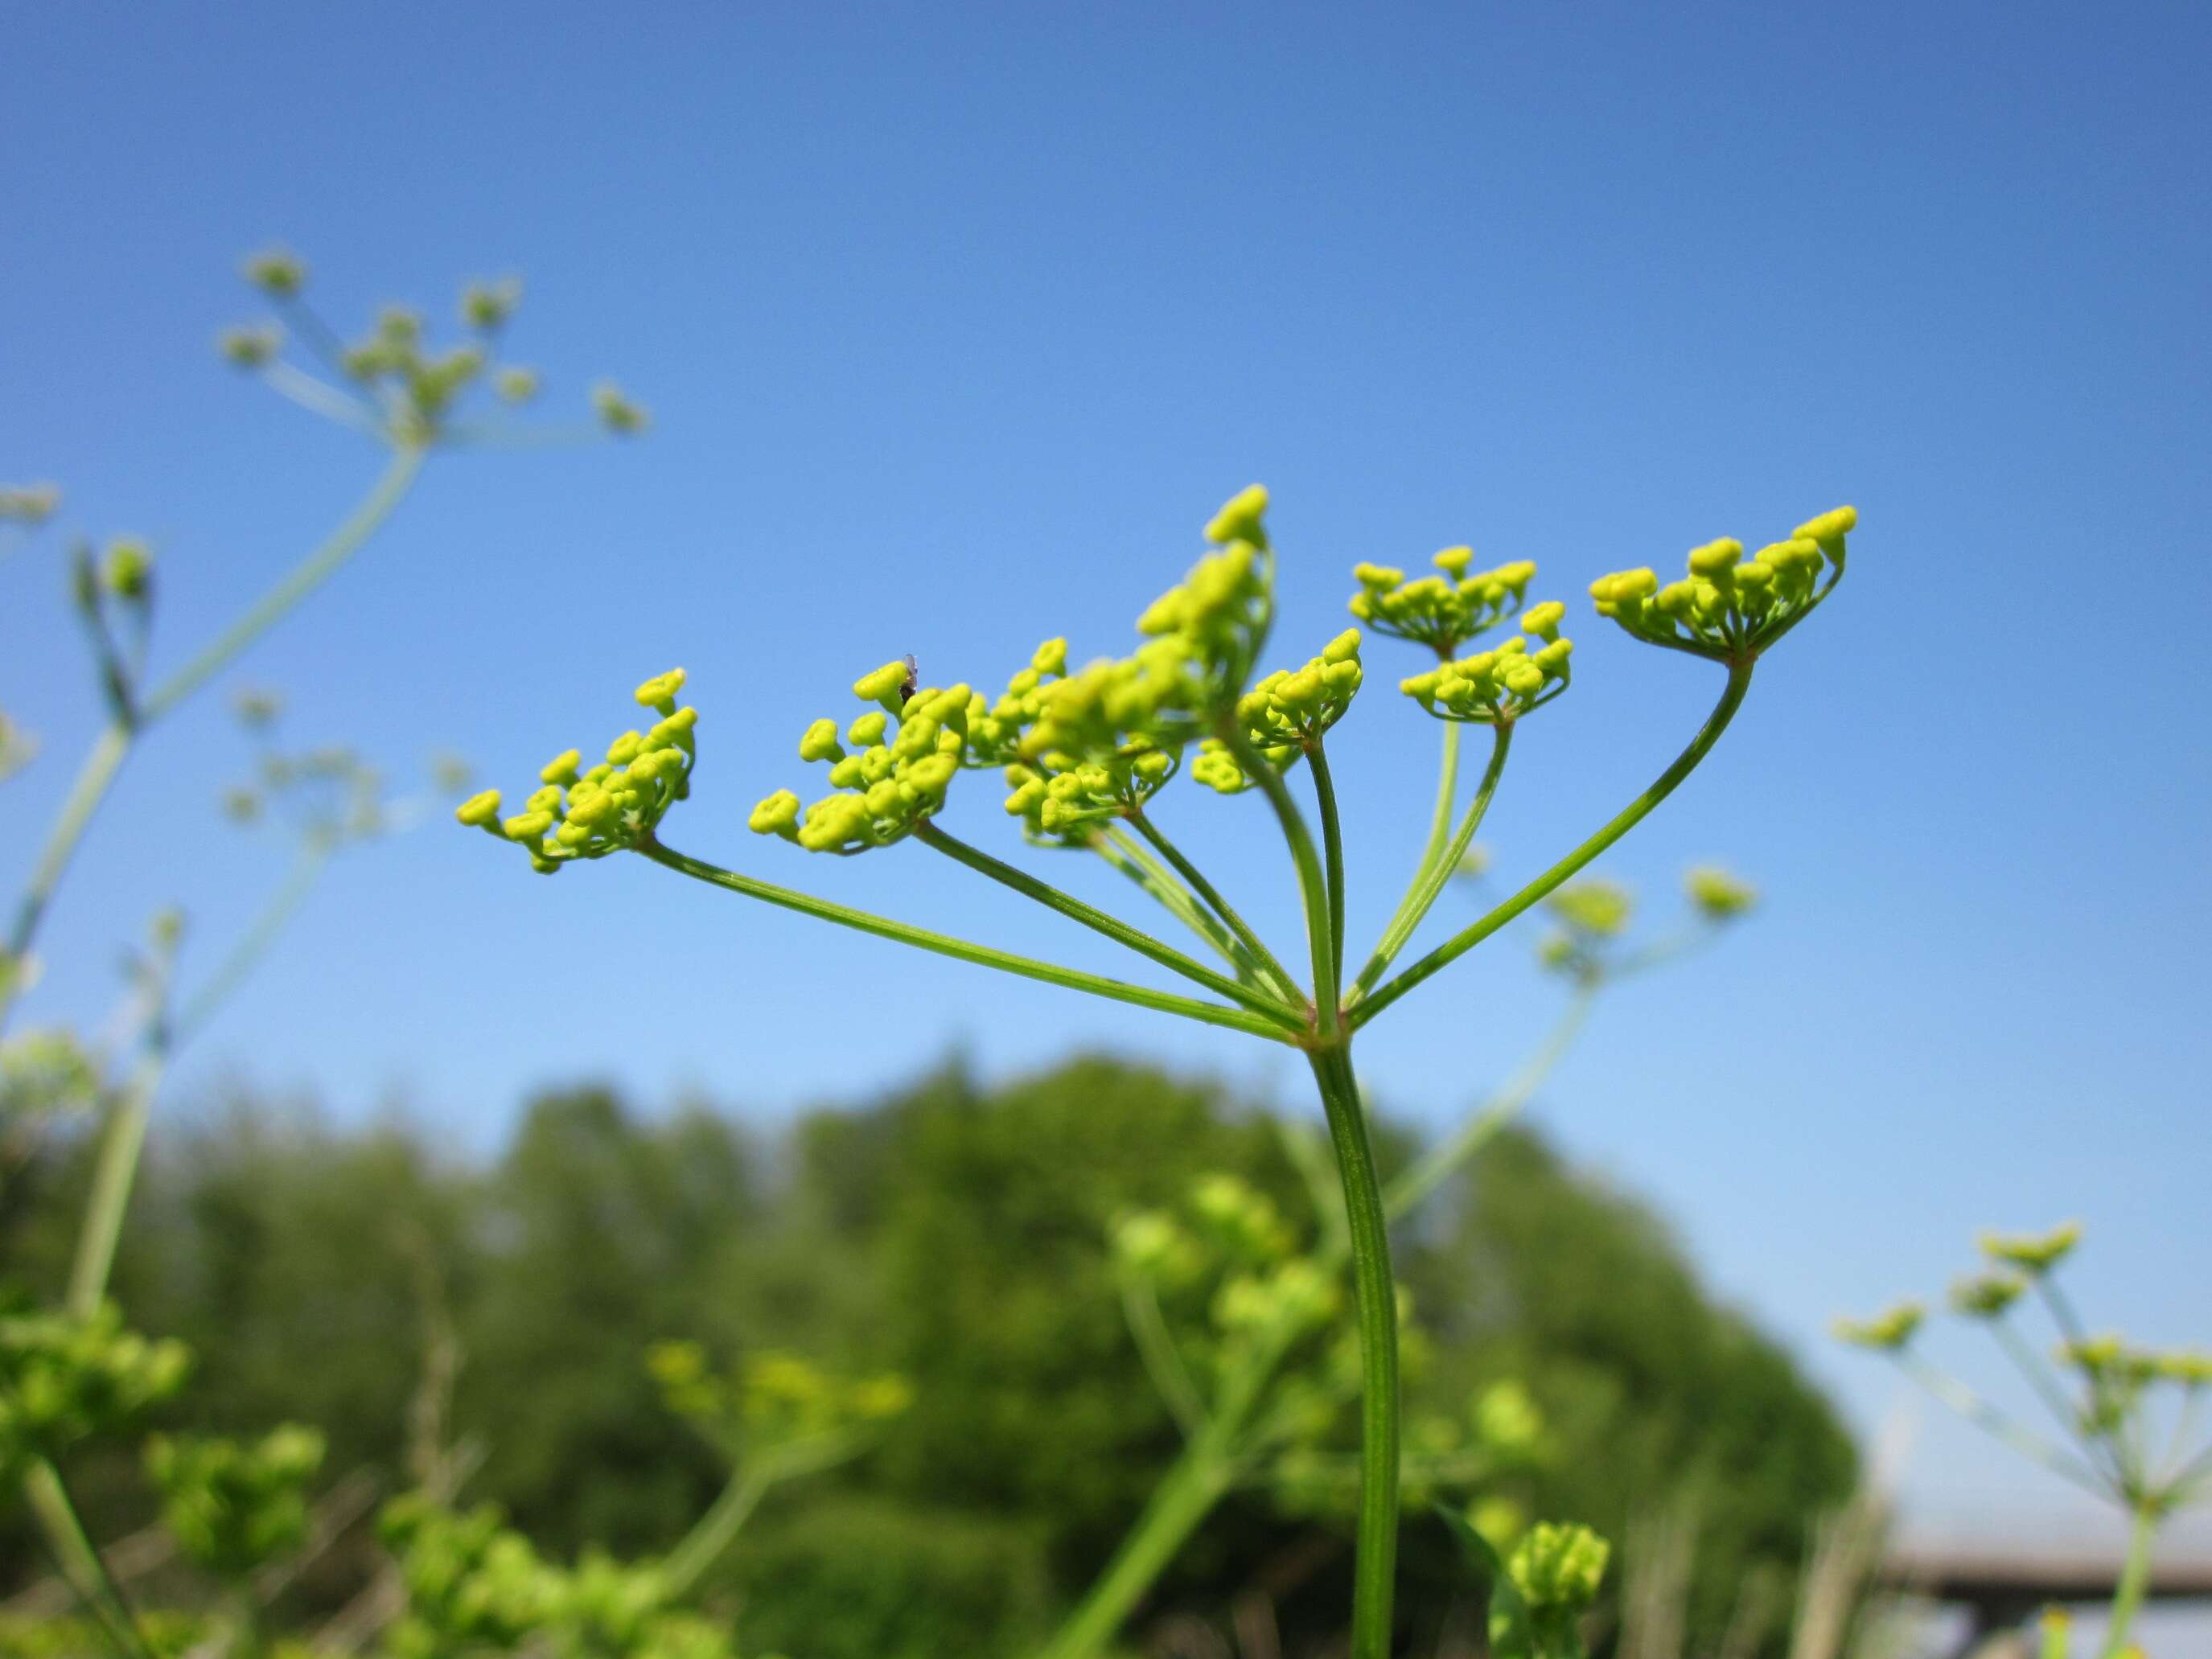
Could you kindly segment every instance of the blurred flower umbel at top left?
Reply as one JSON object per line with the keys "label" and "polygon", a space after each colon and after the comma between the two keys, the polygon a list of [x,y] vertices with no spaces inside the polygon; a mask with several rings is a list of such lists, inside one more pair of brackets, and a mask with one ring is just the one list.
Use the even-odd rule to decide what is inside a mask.
{"label": "blurred flower umbel at top left", "polygon": [[[460,333],[450,344],[436,344],[422,312],[404,305],[384,305],[361,333],[348,341],[323,319],[308,300],[309,270],[305,262],[287,250],[273,247],[249,257],[240,268],[246,281],[271,301],[274,319],[224,329],[218,337],[218,351],[234,367],[259,375],[274,389],[319,414],[383,436],[395,444],[425,446],[501,441],[527,431],[502,420],[462,419],[471,394],[487,387],[495,404],[510,408],[535,400],[543,381],[537,368],[501,359],[498,349],[522,299],[520,277],[465,284],[456,306]],[[628,436],[643,431],[650,421],[645,410],[604,380],[591,392],[591,410],[605,432]]]}

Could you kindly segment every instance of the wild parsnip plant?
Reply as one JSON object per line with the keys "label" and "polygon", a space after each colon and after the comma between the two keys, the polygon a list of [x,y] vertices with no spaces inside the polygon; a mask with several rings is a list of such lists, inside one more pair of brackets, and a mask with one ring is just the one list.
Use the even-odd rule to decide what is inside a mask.
{"label": "wild parsnip plant", "polygon": [[[1924,1356],[1915,1345],[1928,1316],[1923,1304],[1904,1301],[1870,1320],[1838,1320],[1836,1332],[1845,1341],[1884,1355],[1945,1404],[2017,1451],[2121,1510],[2129,1519],[2128,1543],[2103,1650],[2108,1659],[2124,1653],[2149,1582],[2159,1530],[2177,1512],[2212,1503],[2212,1443],[2201,1431],[2201,1413],[2212,1383],[2212,1352],[2153,1350],[2132,1345],[2118,1334],[2090,1334],[2056,1273],[2081,1240],[2081,1226],[2069,1222],[2039,1236],[1984,1232],[1978,1242],[1985,1266],[1953,1285],[1948,1303],[1955,1316],[1985,1328],[2051,1414],[2062,1437],[2054,1443]],[[2059,1339],[2049,1359],[2017,1326],[2016,1310],[2025,1299],[2041,1304]],[[2044,1649],[2048,1659],[2064,1659],[2069,1638],[2063,1618],[2045,1624]]]}
{"label": "wild parsnip plant", "polygon": [[[355,341],[342,340],[309,302],[307,265],[281,249],[249,258],[242,273],[276,315],[219,336],[221,356],[272,390],[368,437],[386,455],[381,476],[337,527],[243,609],[217,635],[167,671],[157,667],[154,631],[166,568],[142,538],[75,539],[66,550],[68,602],[88,641],[105,723],[61,799],[0,945],[0,1182],[71,1113],[100,1115],[100,1149],[65,1296],[58,1310],[0,1304],[0,1473],[25,1490],[59,1575],[78,1596],[100,1639],[136,1659],[146,1652],[146,1635],[82,1528],[62,1476],[61,1455],[90,1437],[134,1432],[138,1412],[181,1383],[186,1357],[128,1334],[105,1296],[151,1111],[168,1065],[264,956],[333,853],[392,828],[416,810],[386,801],[380,779],[345,750],[285,753],[269,742],[276,708],[264,693],[241,696],[240,718],[265,742],[256,780],[225,796],[224,809],[242,822],[272,817],[292,831],[295,858],[261,913],[190,996],[174,993],[185,929],[181,912],[163,911],[128,963],[128,994],[107,1042],[61,1026],[5,1037],[19,1001],[37,981],[49,907],[126,760],[140,744],[344,567],[389,519],[431,455],[532,437],[510,411],[536,397],[537,372],[500,359],[499,348],[520,295],[516,281],[469,284],[459,299],[459,342],[435,349],[419,312],[387,307]],[[289,1492],[312,1474],[301,1434],[282,1432],[254,1446],[177,1442],[155,1450],[152,1468],[184,1547],[221,1576],[236,1577],[252,1540],[275,1550],[289,1531]],[[21,555],[63,508],[60,489],[41,483],[0,487],[0,552]],[[645,412],[611,386],[592,393],[598,429],[627,435],[647,425]],[[36,738],[0,714],[0,777],[12,781],[38,757]]]}
{"label": "wild parsnip plant", "polygon": [[[1353,1039],[1377,1016],[1581,872],[1672,793],[1717,742],[1742,702],[1762,655],[1826,601],[1843,575],[1855,512],[1839,507],[1750,556],[1732,539],[1694,549],[1684,579],[1665,584],[1649,568],[1611,574],[1591,586],[1597,610],[1637,640],[1710,660],[1723,675],[1718,702],[1682,752],[1620,811],[1547,869],[1407,967],[1392,971],[1470,845],[1499,783],[1519,723],[1559,700],[1572,684],[1564,605],[1528,599],[1535,568],[1523,562],[1476,574],[1468,549],[1448,549],[1429,576],[1363,564],[1351,605],[1356,618],[1432,656],[1400,690],[1443,727],[1442,775],[1428,835],[1393,919],[1357,972],[1347,972],[1346,854],[1326,742],[1364,684],[1364,635],[1348,629],[1293,669],[1262,673],[1273,615],[1275,556],[1265,523],[1267,493],[1255,484],[1231,498],[1205,529],[1212,550],[1139,617],[1133,651],[1073,669],[1065,641],[1047,641],[993,697],[965,682],[925,685],[912,659],[888,661],[853,683],[859,713],[815,720],[799,738],[799,758],[827,768],[830,789],[808,804],[787,789],[762,799],[749,827],[808,852],[851,857],[910,842],[1112,939],[1206,994],[1168,992],[939,934],[725,868],[676,849],[660,834],[697,764],[697,709],[680,701],[686,677],[676,669],[636,688],[651,723],[622,733],[595,763],[572,749],[550,761],[515,812],[490,790],[459,808],[460,821],[517,846],[540,872],[629,851],[708,885],[941,955],[1282,1043],[1304,1054],[1320,1092],[1340,1177],[1359,1337],[1362,1421],[1352,1659],[1389,1659],[1401,1501],[1399,1328],[1385,1203],[1352,1064]],[[1282,834],[1304,912],[1305,977],[1296,975],[1169,837],[1152,806],[1187,759],[1196,781],[1224,794],[1260,791]],[[1032,845],[1093,848],[1136,881],[1218,959],[1209,964],[954,836],[937,821],[960,775],[998,770],[1009,787],[1004,805]],[[1460,731],[1486,727],[1492,751],[1471,802],[1458,813]],[[1304,763],[1320,833],[1292,793],[1291,774]],[[1517,612],[1522,630],[1483,650],[1469,647]]]}

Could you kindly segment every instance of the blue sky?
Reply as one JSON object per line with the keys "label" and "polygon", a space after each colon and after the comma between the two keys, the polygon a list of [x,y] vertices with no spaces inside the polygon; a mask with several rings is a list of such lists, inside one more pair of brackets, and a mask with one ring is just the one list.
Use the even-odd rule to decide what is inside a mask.
{"label": "blue sky", "polygon": [[[682,662],[703,712],[699,788],[667,833],[688,851],[1018,948],[1104,969],[1113,950],[909,848],[832,863],[744,834],[750,801],[805,776],[790,745],[860,671],[911,649],[931,678],[996,683],[1048,634],[1096,654],[1189,562],[1212,507],[1255,477],[1274,490],[1286,655],[1336,631],[1355,560],[1416,563],[1447,543],[1530,559],[1580,617],[1574,692],[1524,732],[1486,833],[1505,874],[1534,872],[1633,794],[1690,733],[1717,687],[1702,665],[1639,648],[1586,614],[1587,580],[1728,532],[1757,543],[1842,500],[1862,509],[1850,580],[1770,664],[1719,754],[1609,865],[1666,911],[1681,865],[1720,854],[1758,877],[1771,902],[1724,950],[1620,994],[1540,1105],[1571,1147],[1662,1205],[1724,1291],[1791,1341],[1869,1425],[1893,1401],[1887,1379],[1821,1338],[1827,1315],[1944,1281],[1976,1226],[2090,1220],[2081,1298],[2148,1340],[2206,1338],[2206,817],[2202,520],[2207,439],[2205,13],[2173,7],[1524,8],[160,8],[76,5],[17,29],[0,149],[11,228],[0,285],[0,477],[61,480],[69,528],[155,537],[164,574],[160,653],[173,664],[338,519],[374,476],[376,454],[222,369],[212,331],[258,313],[236,257],[276,238],[310,257],[319,304],[349,328],[387,297],[447,311],[459,278],[519,269],[531,284],[512,342],[565,409],[611,373],[655,411],[647,441],[441,457],[375,547],[232,679],[285,687],[299,739],[348,738],[400,769],[449,744],[513,785],[556,750],[619,732],[637,679]],[[1286,1056],[817,929],[624,860],[542,881],[479,837],[434,824],[349,861],[182,1072],[175,1109],[226,1075],[314,1091],[349,1115],[399,1101],[464,1146],[490,1145],[532,1085],[596,1073],[659,1103],[695,1089],[763,1116],[891,1082],[957,1044],[994,1073],[1104,1043],[1300,1097]],[[96,1006],[118,940],[173,897],[200,918],[203,962],[273,878],[274,848],[220,824],[211,801],[245,757],[211,697],[134,761],[54,918],[46,1018]],[[1376,1028],[1361,1065],[1392,1108],[1437,1124],[1510,1066],[1557,1000],[1508,933]],[[52,536],[0,561],[0,704],[43,736],[41,763],[10,787],[4,858],[21,871],[94,715]],[[1379,674],[1337,743],[1363,934],[1386,915],[1425,822],[1436,731],[1387,688],[1413,659],[1377,641]],[[1930,1528],[2076,1523],[2064,1496],[1931,1419],[1906,1480]],[[1277,938],[1296,940],[1291,885],[1253,803],[1182,790],[1169,821]],[[953,822],[1007,850],[994,790],[975,787]],[[1118,902],[1118,883],[1055,859],[1054,878]]]}

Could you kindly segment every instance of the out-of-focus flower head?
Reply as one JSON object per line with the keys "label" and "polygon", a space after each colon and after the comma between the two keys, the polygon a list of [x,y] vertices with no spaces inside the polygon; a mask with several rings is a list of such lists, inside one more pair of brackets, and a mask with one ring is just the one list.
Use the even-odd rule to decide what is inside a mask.
{"label": "out-of-focus flower head", "polygon": [[1862,1321],[1839,1317],[1832,1322],[1833,1334],[1844,1342],[1876,1351],[1896,1352],[1906,1346],[1924,1322],[1925,1310],[1917,1302],[1901,1302],[1871,1319]]}

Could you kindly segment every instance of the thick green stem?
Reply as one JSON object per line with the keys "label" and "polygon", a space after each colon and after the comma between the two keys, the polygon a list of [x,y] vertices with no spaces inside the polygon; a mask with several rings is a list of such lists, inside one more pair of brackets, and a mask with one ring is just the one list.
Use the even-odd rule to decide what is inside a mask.
{"label": "thick green stem", "polygon": [[[1478,1152],[1540,1084],[1571,1044],[1595,998],[1595,987],[1583,987],[1547,1040],[1502,1087],[1448,1139],[1389,1188],[1382,1202],[1387,1219],[1395,1223],[1407,1215],[1452,1171]],[[1199,1409],[1209,1443],[1243,1459],[1251,1455],[1247,1440],[1251,1416],[1303,1329],[1287,1322],[1239,1352],[1237,1360],[1217,1382],[1214,1400]],[[1308,1174],[1323,1216],[1324,1234],[1313,1254],[1324,1270],[1340,1269],[1351,1251],[1346,1211],[1330,1177],[1328,1156],[1316,1146],[1310,1148],[1292,1124],[1282,1124],[1288,1154]],[[1151,1582],[1124,1581],[1123,1611],[1140,1598]],[[1139,1328],[1139,1309],[1130,1312],[1131,1327],[1140,1346],[1165,1334],[1149,1334]],[[1110,1629],[1099,1634],[1091,1649],[1065,1650],[1070,1655],[1091,1652],[1114,1633]],[[1182,1419],[1182,1409],[1169,1397],[1170,1408]],[[1158,1558],[1154,1574],[1167,1565],[1167,1558]],[[1154,1376],[1165,1399],[1170,1393]],[[1185,1457],[1198,1455],[1187,1447]]]}
{"label": "thick green stem", "polygon": [[1346,1047],[1340,1044],[1311,1052],[1310,1059],[1323,1103],[1343,1185],[1352,1261],[1362,1363],[1361,1480],[1357,1524],[1351,1659],[1390,1659],[1399,1510],[1400,1413],[1397,1310],[1385,1212],[1362,1106]]}
{"label": "thick green stem", "polygon": [[[418,444],[400,443],[376,484],[344,522],[234,623],[143,699],[131,720],[118,720],[105,729],[90,750],[51,830],[13,918],[3,955],[18,960],[30,950],[52,897],[136,738],[231,662],[343,565],[372,536],[403,498],[421,467],[426,451]],[[0,981],[0,1025],[3,1025],[15,997],[15,975]]]}
{"label": "thick green stem", "polygon": [[915,830],[915,839],[978,872],[1283,1027],[1287,1031],[1303,1030],[1304,1022],[1277,1000],[1207,968],[1156,939],[947,833],[927,819]]}
{"label": "thick green stem", "polygon": [[1291,853],[1304,909],[1313,978],[1313,1000],[1319,1032],[1324,1037],[1334,1037],[1342,1027],[1327,880],[1322,863],[1303,816],[1276,769],[1232,721],[1222,727],[1223,739],[1247,775],[1255,782],[1268,800]]}
{"label": "thick green stem", "polygon": [[2127,1648],[2129,1635],[2148,1588],[2155,1540],[2161,1516],[2155,1506],[2140,1502],[2136,1508],[2127,1553],[2111,1608],[2110,1620],[2103,1650],[2106,1659],[2114,1659]]}
{"label": "thick green stem", "polygon": [[1333,981],[1341,983],[1345,944],[1346,873],[1341,829],[1335,792],[1322,740],[1316,738],[1307,755],[1322,829],[1325,874],[1329,908]]}
{"label": "thick green stem", "polygon": [[1690,744],[1641,794],[1573,851],[1494,909],[1379,988],[1358,1007],[1351,1020],[1356,1030],[1396,1000],[1534,906],[1611,848],[1678,787],[1716,744],[1741,706],[1751,682],[1753,664],[1743,661],[1730,665],[1723,694]]}
{"label": "thick green stem", "polygon": [[1443,890],[1482,823],[1499,782],[1510,749],[1513,729],[1510,722],[1493,729],[1493,750],[1476,794],[1448,848],[1420,872],[1350,992],[1354,1003],[1369,993],[1419,927]]}
{"label": "thick green stem", "polygon": [[1233,933],[1286,997],[1296,998],[1301,994],[1295,978],[1214,886],[1143,811],[1131,813],[1129,823]]}
{"label": "thick green stem", "polygon": [[635,849],[651,860],[698,880],[784,908],[945,957],[1024,977],[1277,1041],[1288,1040],[1282,1026],[1240,1008],[1226,1007],[1032,959],[914,927],[720,868],[649,840]]}
{"label": "thick green stem", "polygon": [[1089,1659],[1106,1649],[1155,1582],[1234,1483],[1234,1468],[1210,1440],[1190,1442],[1152,1493],[1139,1521],[1099,1577],[1042,1652],[1041,1659]]}

